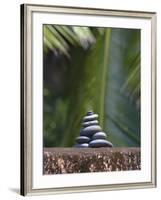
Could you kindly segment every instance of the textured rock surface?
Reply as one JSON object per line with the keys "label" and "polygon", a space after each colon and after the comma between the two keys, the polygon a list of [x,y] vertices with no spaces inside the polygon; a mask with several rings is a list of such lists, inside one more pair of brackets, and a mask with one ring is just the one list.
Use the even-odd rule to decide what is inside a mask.
{"label": "textured rock surface", "polygon": [[93,149],[87,148],[84,149],[80,148],[44,148],[43,157],[44,158],[43,163],[44,161],[43,170],[44,174],[53,174],[74,173],[97,172],[123,171],[126,170],[140,170],[141,168],[140,148],[91,148]]}

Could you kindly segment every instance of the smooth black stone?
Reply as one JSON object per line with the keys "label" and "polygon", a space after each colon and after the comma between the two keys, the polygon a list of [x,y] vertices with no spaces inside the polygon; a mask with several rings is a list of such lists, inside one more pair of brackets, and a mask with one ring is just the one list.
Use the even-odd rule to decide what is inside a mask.
{"label": "smooth black stone", "polygon": [[83,122],[92,121],[97,119],[98,118],[98,114],[94,114],[92,115],[86,116],[83,118]]}
{"label": "smooth black stone", "polygon": [[90,139],[89,137],[84,136],[80,136],[78,137],[77,137],[75,141],[80,144],[85,143],[89,143]]}
{"label": "smooth black stone", "polygon": [[106,139],[107,137],[106,133],[102,132],[98,132],[96,133],[92,136],[92,140],[101,139]]}
{"label": "smooth black stone", "polygon": [[94,112],[92,111],[88,111],[86,115],[89,116],[94,114]]}
{"label": "smooth black stone", "polygon": [[81,130],[81,131],[80,135],[83,136],[92,137],[94,133],[95,135],[96,132],[100,132],[101,131],[101,127],[97,125],[92,125],[94,126],[89,126]]}
{"label": "smooth black stone", "polygon": [[80,148],[88,148],[89,147],[88,143],[84,143],[82,144],[77,144],[73,147]]}
{"label": "smooth black stone", "polygon": [[89,147],[93,148],[106,147],[113,147],[112,143],[106,140],[100,139],[96,139],[98,140],[94,140],[89,143]]}
{"label": "smooth black stone", "polygon": [[98,123],[99,125],[98,120],[93,120],[95,121],[90,121],[82,123],[82,126],[85,127],[91,126],[94,125],[98,125]]}

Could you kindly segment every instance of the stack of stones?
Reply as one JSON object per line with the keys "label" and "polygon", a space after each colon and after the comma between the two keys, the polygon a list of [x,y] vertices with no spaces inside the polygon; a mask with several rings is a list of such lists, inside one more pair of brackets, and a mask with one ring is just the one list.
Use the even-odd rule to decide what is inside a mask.
{"label": "stack of stones", "polygon": [[113,146],[111,142],[107,141],[107,137],[106,133],[102,132],[102,130],[100,126],[99,125],[98,118],[98,114],[94,114],[93,111],[88,111],[86,115],[83,119],[82,128],[80,132],[80,136],[76,138],[76,143],[75,147],[81,148],[82,147],[89,147],[93,148],[106,147],[111,147]]}

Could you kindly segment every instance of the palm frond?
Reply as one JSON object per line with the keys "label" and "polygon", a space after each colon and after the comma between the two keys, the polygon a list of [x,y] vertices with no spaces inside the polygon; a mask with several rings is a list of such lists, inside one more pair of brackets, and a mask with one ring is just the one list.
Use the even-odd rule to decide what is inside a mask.
{"label": "palm frond", "polygon": [[[69,146],[73,144],[75,137],[79,135],[79,131],[81,126],[81,121],[83,116],[89,109],[93,109],[97,113],[99,114],[99,121],[101,126],[103,126],[104,115],[105,97],[105,90],[107,82],[106,82],[108,70],[108,55],[111,29],[106,29],[103,36],[97,37],[97,41],[93,47],[86,55],[83,65],[79,66],[77,63],[79,69],[73,66],[73,70],[76,69],[73,74],[72,80],[75,84],[70,95],[70,102],[68,106],[70,111],[68,124],[66,129],[66,133],[63,139],[62,146]],[[80,59],[76,57],[74,57],[78,59],[77,62]]]}
{"label": "palm frond", "polygon": [[95,37],[90,29],[91,28],[86,27],[72,26],[68,26],[50,25],[45,25],[43,26],[44,34],[44,49],[46,53],[48,49],[58,52],[58,51],[64,53],[68,58],[69,56],[68,52],[69,46],[70,45],[77,46],[81,46],[82,48],[87,49],[91,44],[95,43],[96,40]]}
{"label": "palm frond", "polygon": [[[105,123],[106,131],[110,133],[109,136],[112,142],[117,146],[140,146],[140,113],[137,109],[139,108],[134,105],[134,101],[139,106],[138,102],[140,101],[140,50],[139,46],[140,44],[140,40],[138,36],[139,30],[134,30],[114,29],[112,30],[110,48],[108,74],[109,72],[106,94],[106,117]],[[120,142],[120,138],[122,138],[121,144]]]}

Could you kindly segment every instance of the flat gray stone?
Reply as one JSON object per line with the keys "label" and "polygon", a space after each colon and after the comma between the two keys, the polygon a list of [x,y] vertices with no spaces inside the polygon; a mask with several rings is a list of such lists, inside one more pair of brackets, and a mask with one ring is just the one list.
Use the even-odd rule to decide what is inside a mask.
{"label": "flat gray stone", "polygon": [[106,133],[102,132],[98,132],[96,133],[92,136],[92,140],[101,139],[105,139],[105,141],[107,137]]}
{"label": "flat gray stone", "polygon": [[112,143],[106,140],[101,139],[98,139],[94,140],[89,143],[89,147],[93,148],[106,147],[113,147]]}
{"label": "flat gray stone", "polygon": [[92,121],[97,119],[98,118],[98,114],[91,114],[93,115],[86,116],[83,118],[83,122]]}
{"label": "flat gray stone", "polygon": [[75,141],[80,144],[85,143],[89,143],[90,139],[89,137],[84,136],[80,136],[78,137],[77,137]]}
{"label": "flat gray stone", "polygon": [[89,147],[88,143],[84,143],[82,144],[77,144],[73,147],[80,148],[88,148]]}
{"label": "flat gray stone", "polygon": [[89,126],[81,130],[80,136],[81,135],[82,136],[86,136],[91,138],[93,135],[94,134],[97,132],[100,132],[101,131],[101,127],[97,125],[92,125],[94,126]]}
{"label": "flat gray stone", "polygon": [[99,125],[98,120],[92,120],[94,121],[88,121],[81,124],[83,125],[81,126],[86,127],[94,125],[98,125],[98,123]]}

